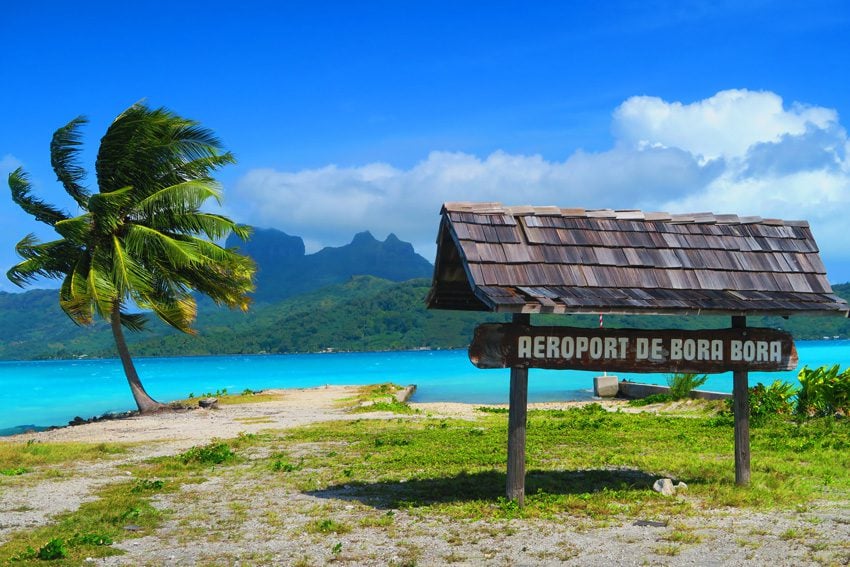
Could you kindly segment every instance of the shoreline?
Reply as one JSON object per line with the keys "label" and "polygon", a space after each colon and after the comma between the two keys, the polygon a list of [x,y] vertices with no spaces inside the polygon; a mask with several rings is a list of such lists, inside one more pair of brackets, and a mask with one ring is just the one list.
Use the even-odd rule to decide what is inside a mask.
{"label": "shoreline", "polygon": [[[210,409],[195,406],[178,408],[147,414],[140,414],[136,411],[123,413],[115,417],[100,416],[77,423],[0,436],[0,443],[28,442],[32,439],[40,442],[67,441],[102,442],[135,442],[165,439],[171,441],[181,439],[197,441],[236,435],[241,431],[254,432],[264,429],[292,426],[291,419],[324,420],[330,416],[336,419],[355,418],[359,415],[347,413],[332,401],[353,396],[366,385],[326,385],[308,388],[272,389],[254,391],[255,395],[270,396],[275,399],[229,405],[225,403]],[[414,409],[426,414],[437,414],[452,417],[471,418],[479,406],[507,410],[508,403],[493,404],[462,402],[411,402],[410,398],[416,387],[412,385],[400,390],[401,397]],[[627,399],[590,399],[528,403],[528,410],[543,409],[563,409],[597,403],[609,410],[627,408]],[[263,419],[255,423],[241,422],[254,419]],[[297,408],[297,418],[288,412]]]}

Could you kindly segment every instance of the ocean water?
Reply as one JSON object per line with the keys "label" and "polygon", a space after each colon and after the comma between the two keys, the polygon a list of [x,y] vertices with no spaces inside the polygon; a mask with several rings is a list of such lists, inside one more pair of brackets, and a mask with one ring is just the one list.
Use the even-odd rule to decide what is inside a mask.
{"label": "ocean water", "polygon": [[[325,385],[371,384],[386,382],[418,385],[413,401],[455,401],[473,403],[508,403],[509,369],[479,370],[470,363],[465,350],[448,351],[405,351],[399,352],[147,358],[136,359],[137,369],[148,392],[156,399],[164,402],[223,389],[235,394],[247,389],[311,387]],[[118,359],[90,360],[0,362],[0,436],[31,428],[65,424],[76,416],[87,417],[136,409]],[[529,373],[529,401],[560,401],[590,399],[592,395],[592,379],[598,372],[531,369]],[[839,364],[843,367],[850,366],[850,340],[798,341],[799,367]],[[769,383],[777,379],[796,383],[796,371],[750,374],[750,384]],[[701,389],[731,393],[732,373],[712,375]],[[619,378],[665,385],[665,375],[618,373]]]}

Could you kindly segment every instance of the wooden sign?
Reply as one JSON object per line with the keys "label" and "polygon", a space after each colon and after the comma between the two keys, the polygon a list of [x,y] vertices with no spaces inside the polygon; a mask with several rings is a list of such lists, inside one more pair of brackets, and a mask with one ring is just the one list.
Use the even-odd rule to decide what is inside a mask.
{"label": "wooden sign", "polygon": [[533,326],[510,324],[483,324],[477,327],[469,352],[470,361],[479,368],[543,368],[645,373],[718,373],[734,370],[769,371],[793,370],[797,367],[798,359],[792,336],[785,332],[761,328],[746,328],[691,331],[673,330],[595,329]]}

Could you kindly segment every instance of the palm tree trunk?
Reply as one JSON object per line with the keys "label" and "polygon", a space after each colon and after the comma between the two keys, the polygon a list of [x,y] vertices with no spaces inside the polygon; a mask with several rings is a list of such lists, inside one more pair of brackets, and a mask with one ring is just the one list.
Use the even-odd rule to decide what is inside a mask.
{"label": "palm tree trunk", "polygon": [[145,413],[156,411],[167,406],[154,400],[145,390],[136,371],[127,346],[120,320],[120,305],[116,300],[113,304],[110,320],[112,330],[119,356],[121,360],[126,377],[136,403],[140,412]]}

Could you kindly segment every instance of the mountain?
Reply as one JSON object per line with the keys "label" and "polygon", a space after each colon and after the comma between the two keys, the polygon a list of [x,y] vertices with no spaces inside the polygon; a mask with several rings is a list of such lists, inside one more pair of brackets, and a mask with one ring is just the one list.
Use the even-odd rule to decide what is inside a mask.
{"label": "mountain", "polygon": [[339,247],[327,247],[313,254],[306,254],[303,239],[275,229],[255,229],[251,239],[245,243],[232,234],[225,246],[238,248],[241,252],[253,258],[258,266],[254,299],[258,302],[273,302],[330,285],[345,282],[357,275],[368,275],[397,282],[418,278],[431,278],[434,267],[424,258],[416,253],[411,244],[399,240],[394,234],[390,234],[383,243],[368,232],[357,233],[349,244]]}

